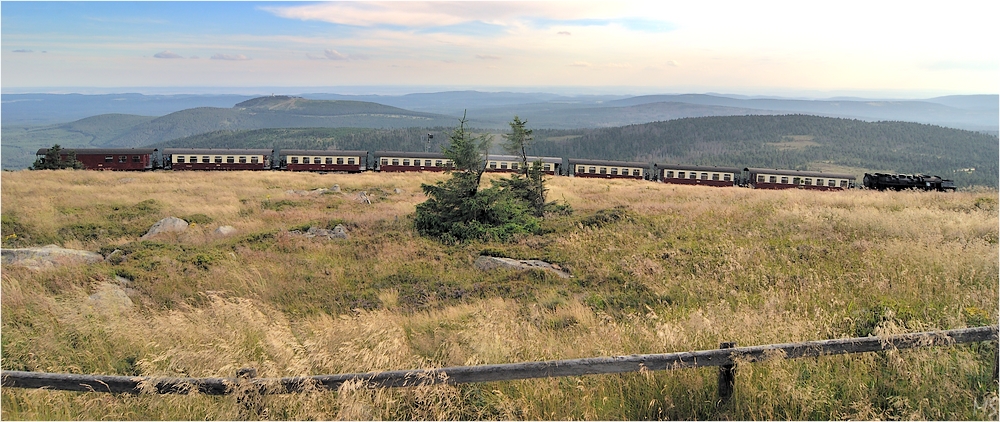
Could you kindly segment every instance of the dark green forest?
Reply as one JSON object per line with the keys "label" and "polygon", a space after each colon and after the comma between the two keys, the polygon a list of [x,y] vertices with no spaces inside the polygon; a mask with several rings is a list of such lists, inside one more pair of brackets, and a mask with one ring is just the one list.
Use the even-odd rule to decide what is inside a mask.
{"label": "dark green forest", "polygon": [[[601,129],[557,130],[535,129],[536,140],[529,154],[548,156],[708,165],[758,167],[811,170],[826,166],[850,167],[861,173],[868,171],[934,174],[955,180],[958,186],[998,186],[1000,143],[997,136],[924,124],[903,122],[866,122],[857,120],[800,115],[778,116],[735,116],[690,118]],[[215,132],[157,144],[162,147],[272,148],[423,151],[429,145],[429,151],[440,151],[443,135],[451,128],[365,129],[333,128],[310,128],[306,129],[271,129]],[[426,136],[428,131],[436,136],[428,145]]]}

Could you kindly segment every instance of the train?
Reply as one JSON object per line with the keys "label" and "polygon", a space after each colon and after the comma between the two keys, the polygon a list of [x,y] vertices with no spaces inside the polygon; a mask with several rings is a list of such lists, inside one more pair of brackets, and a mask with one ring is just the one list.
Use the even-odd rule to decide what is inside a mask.
{"label": "train", "polygon": [[[450,171],[455,164],[441,153],[424,152],[273,149],[138,148],[82,149],[66,148],[61,150],[63,161],[73,153],[86,169],[121,171],[161,170],[182,171],[192,170],[207,171],[293,171],[359,173],[368,171],[387,172]],[[529,165],[540,161],[544,173],[551,175],[590,178],[650,180],[665,183],[721,187],[732,186],[766,189],[843,190],[856,188],[856,176],[849,174],[743,167],[692,166],[678,164],[528,156]],[[892,189],[955,190],[954,181],[935,176],[915,175],[866,174],[863,187],[880,190]],[[484,163],[486,172],[519,172],[523,164],[520,156],[489,154]],[[40,160],[45,160],[49,149],[41,148],[36,153]]]}

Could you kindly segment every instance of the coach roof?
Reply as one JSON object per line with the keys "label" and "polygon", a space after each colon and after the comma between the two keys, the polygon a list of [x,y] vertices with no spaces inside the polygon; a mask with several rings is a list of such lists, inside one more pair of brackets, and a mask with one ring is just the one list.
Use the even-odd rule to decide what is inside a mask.
{"label": "coach roof", "polygon": [[287,150],[283,149],[279,151],[280,155],[312,156],[367,156],[368,152],[366,151],[333,150],[295,150],[289,149]]}
{"label": "coach roof", "polygon": [[274,150],[266,149],[201,149],[170,148],[162,150],[165,155],[177,154],[210,155],[271,155]]}
{"label": "coach roof", "polygon": [[707,172],[741,173],[743,171],[739,168],[727,167],[705,166],[680,165],[668,164],[656,164],[657,168],[668,170],[702,171]]}
{"label": "coach roof", "polygon": [[[78,155],[82,154],[91,155],[103,155],[136,154],[151,154],[158,150],[153,148],[114,148],[98,149],[86,148],[82,149],[70,148],[61,148],[60,150],[64,153],[74,152]],[[49,148],[41,148],[36,153],[36,155],[44,155],[48,153]]]}
{"label": "coach roof", "polygon": [[849,179],[852,180],[856,179],[856,176],[847,174],[815,172],[792,170],[784,170],[760,168],[746,168],[743,170],[755,175],[759,173],[769,174],[806,177],[827,178]]}

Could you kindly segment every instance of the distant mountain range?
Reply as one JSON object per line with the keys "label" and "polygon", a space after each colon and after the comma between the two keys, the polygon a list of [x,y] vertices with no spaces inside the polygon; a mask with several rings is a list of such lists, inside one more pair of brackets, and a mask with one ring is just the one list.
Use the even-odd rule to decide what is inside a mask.
{"label": "distant mountain range", "polygon": [[517,114],[533,129],[581,129],[608,128],[693,117],[803,114],[873,121],[908,121],[996,134],[1000,125],[1000,95],[952,96],[913,101],[855,99],[809,100],[695,94],[638,96],[584,96],[574,97],[542,93],[456,91],[395,96],[352,96],[320,93],[289,96],[252,97],[235,95],[90,95],[20,94],[2,95],[2,168],[24,168],[33,161],[35,149],[58,143],[66,147],[139,147],[210,132],[275,128],[448,128],[456,126],[463,115],[468,117],[468,126],[491,131],[506,131],[510,120]]}

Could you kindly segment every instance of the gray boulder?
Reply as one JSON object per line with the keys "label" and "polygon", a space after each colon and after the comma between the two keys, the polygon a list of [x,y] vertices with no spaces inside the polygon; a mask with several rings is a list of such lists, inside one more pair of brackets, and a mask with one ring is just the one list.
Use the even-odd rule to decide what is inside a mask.
{"label": "gray boulder", "polygon": [[217,228],[214,232],[215,235],[224,236],[232,235],[233,234],[237,231],[234,227],[227,225],[223,226],[221,226]]}
{"label": "gray boulder", "polygon": [[93,252],[63,248],[56,245],[49,245],[42,247],[11,249],[0,249],[0,260],[4,264],[20,265],[37,270],[65,265],[74,265],[95,263],[105,261],[101,255]]}
{"label": "gray boulder", "polygon": [[186,231],[189,225],[186,221],[175,217],[167,217],[154,224],[145,235],[144,235],[139,239],[147,239],[158,234],[171,232],[178,233]]}
{"label": "gray boulder", "polygon": [[538,260],[517,260],[513,259],[487,256],[479,256],[475,262],[475,265],[478,269],[486,271],[498,269],[510,269],[517,270],[538,269],[551,272],[562,278],[571,278],[570,274],[557,265]]}
{"label": "gray boulder", "polygon": [[122,288],[112,283],[102,283],[94,294],[89,296],[89,301],[94,307],[103,311],[120,311],[132,308],[133,302]]}
{"label": "gray boulder", "polygon": [[331,239],[349,239],[349,235],[343,225],[337,225],[333,230],[323,229],[315,227],[310,227],[303,235],[308,238],[321,237],[325,237]]}

